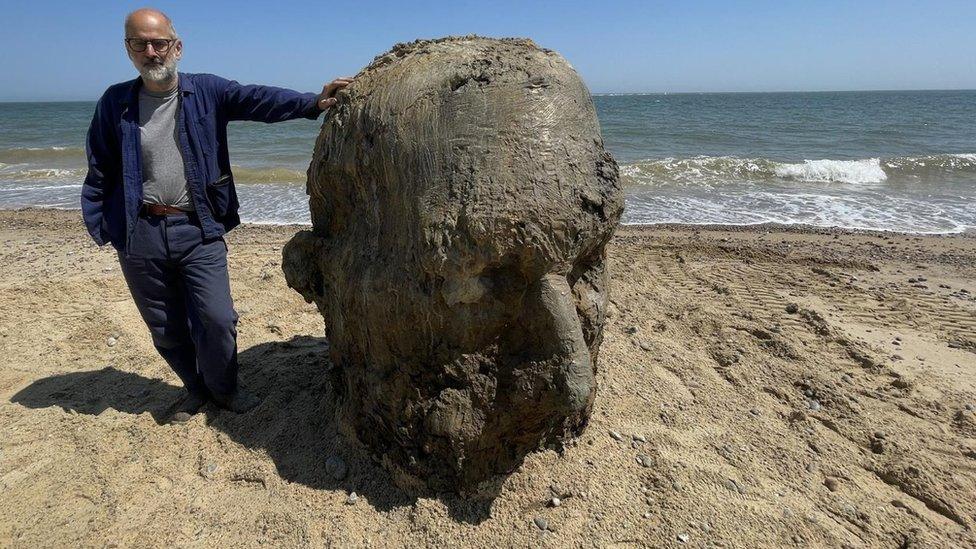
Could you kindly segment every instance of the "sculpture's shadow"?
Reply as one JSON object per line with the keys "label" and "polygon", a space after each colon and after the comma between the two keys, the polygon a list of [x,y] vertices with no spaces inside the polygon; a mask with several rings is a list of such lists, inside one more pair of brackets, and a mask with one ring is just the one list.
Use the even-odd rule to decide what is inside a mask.
{"label": "sculpture's shadow", "polygon": [[[217,409],[212,404],[205,407],[207,424],[223,432],[245,447],[267,450],[281,478],[317,489],[355,491],[378,510],[384,511],[413,504],[418,497],[396,487],[390,474],[365,453],[339,436],[335,413],[337,406],[326,339],[300,336],[287,341],[258,344],[240,353],[241,382],[264,399],[256,409],[242,416]],[[101,370],[65,374],[39,379],[13,396],[10,401],[31,408],[59,407],[83,414],[98,415],[110,408],[128,414],[149,413],[160,425],[166,420],[173,404],[182,397],[182,389],[162,381],[108,367]],[[453,519],[461,522],[478,524],[489,517],[492,498],[467,498],[453,494],[438,494]],[[348,474],[338,481],[326,469],[327,457],[339,455],[348,466]]]}

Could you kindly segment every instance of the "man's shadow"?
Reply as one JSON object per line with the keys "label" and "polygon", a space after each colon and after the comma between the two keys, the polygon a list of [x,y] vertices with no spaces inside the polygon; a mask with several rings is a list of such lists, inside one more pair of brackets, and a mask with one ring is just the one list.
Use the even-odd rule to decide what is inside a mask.
{"label": "man's shadow", "polygon": [[[239,356],[242,383],[263,399],[254,411],[241,415],[219,410],[211,404],[205,408],[207,423],[248,448],[264,449],[272,459],[281,478],[317,489],[355,491],[381,511],[414,504],[417,498],[396,487],[390,474],[361,450],[340,436],[336,422],[337,394],[333,387],[332,364],[328,357],[328,342],[323,338],[297,336],[288,341],[263,343],[242,351]],[[31,408],[59,407],[82,414],[98,415],[110,408],[128,414],[149,413],[160,425],[167,419],[172,407],[184,394],[180,387],[110,367],[100,370],[57,375],[37,380],[13,396],[10,401]],[[451,517],[460,522],[479,524],[490,516],[491,499],[467,498],[452,494],[439,494]],[[325,467],[330,456],[340,456],[348,466],[347,476],[337,480]]]}

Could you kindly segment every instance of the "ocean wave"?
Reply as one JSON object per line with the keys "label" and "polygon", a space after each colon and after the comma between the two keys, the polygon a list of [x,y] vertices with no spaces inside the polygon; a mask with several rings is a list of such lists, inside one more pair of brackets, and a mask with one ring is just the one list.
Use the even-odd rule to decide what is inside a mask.
{"label": "ocean wave", "polygon": [[37,148],[33,147],[25,148],[0,149],[0,162],[8,164],[13,164],[33,162],[48,160],[76,160],[84,162],[86,154],[84,148],[78,147],[54,146],[55,147]]}
{"label": "ocean wave", "polygon": [[[0,162],[0,181],[46,181],[59,182],[72,180],[83,181],[87,173],[87,168],[41,168],[22,163],[16,164],[7,164]],[[234,166],[235,182],[242,184],[268,183],[277,184],[304,184],[306,180],[306,173],[295,169],[282,167],[252,168]]]}
{"label": "ocean wave", "polygon": [[0,181],[41,181],[62,182],[76,179],[79,183],[83,181],[87,172],[87,168],[70,169],[62,168],[47,168],[17,169],[19,166],[4,165],[0,167]]}
{"label": "ocean wave", "polygon": [[814,182],[836,182],[857,184],[862,183],[880,183],[886,181],[888,176],[881,165],[880,159],[876,158],[857,160],[806,160],[802,163],[795,164],[787,163],[775,165],[774,174],[783,179]]}
{"label": "ocean wave", "polygon": [[238,183],[305,183],[307,178],[305,171],[291,168],[274,166],[257,168],[249,168],[233,166],[234,180]]}
{"label": "ocean wave", "polygon": [[885,183],[889,178],[924,178],[949,174],[976,173],[976,154],[943,154],[915,157],[873,158],[850,160],[826,159],[797,162],[780,162],[763,158],[752,158],[699,156],[691,158],[647,160],[621,166],[621,173],[634,184],[717,184],[729,182],[781,180],[822,183],[869,184]]}

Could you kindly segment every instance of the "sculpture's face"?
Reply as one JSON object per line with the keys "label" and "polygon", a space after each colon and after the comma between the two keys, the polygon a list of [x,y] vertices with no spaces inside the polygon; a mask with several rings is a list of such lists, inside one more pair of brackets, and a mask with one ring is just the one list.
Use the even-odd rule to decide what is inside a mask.
{"label": "sculpture's face", "polygon": [[296,237],[285,256],[289,283],[317,303],[324,313],[335,361],[345,368],[350,407],[375,409],[382,422],[351,420],[358,437],[380,453],[395,453],[394,462],[415,476],[466,485],[511,468],[531,447],[579,428],[587,419],[595,388],[594,367],[608,296],[603,250],[623,210],[615,163],[603,150],[592,101],[577,74],[558,56],[515,41],[462,40],[435,44],[358,76],[334,117],[324,125],[308,175],[315,236]]}

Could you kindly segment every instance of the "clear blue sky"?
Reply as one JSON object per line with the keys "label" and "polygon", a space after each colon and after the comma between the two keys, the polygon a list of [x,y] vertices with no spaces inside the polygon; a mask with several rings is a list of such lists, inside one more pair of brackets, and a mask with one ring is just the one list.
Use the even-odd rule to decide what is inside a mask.
{"label": "clear blue sky", "polygon": [[[455,34],[528,37],[563,54],[578,70],[593,92],[659,92],[903,89],[976,89],[976,0],[883,1],[644,1],[469,1],[245,2],[203,1],[161,1],[151,5],[169,13],[186,45],[181,70],[214,73],[243,82],[273,84],[314,92],[334,76],[353,74],[396,42]],[[4,24],[0,39],[0,100],[94,100],[109,84],[134,77],[135,73],[122,48],[122,21],[125,13],[143,4],[119,2],[0,1]]]}

